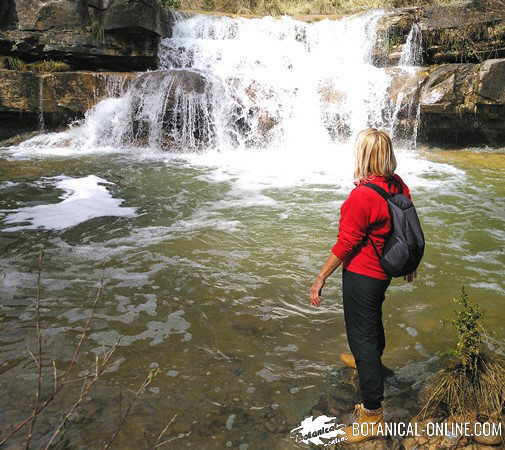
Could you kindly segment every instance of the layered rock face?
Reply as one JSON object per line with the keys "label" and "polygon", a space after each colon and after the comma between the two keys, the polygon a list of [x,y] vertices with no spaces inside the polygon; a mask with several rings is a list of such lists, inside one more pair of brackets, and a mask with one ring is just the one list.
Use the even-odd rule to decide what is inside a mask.
{"label": "layered rock face", "polygon": [[[157,68],[157,52],[160,39],[170,36],[172,19],[170,13],[155,0],[0,0],[0,139],[5,139],[19,133],[36,129],[42,124],[47,128],[61,127],[78,118],[82,118],[86,110],[106,95],[112,80],[117,80],[116,86],[138,75],[134,72]],[[63,73],[34,73],[25,68],[14,70],[1,70],[5,65],[6,57],[20,58],[24,62],[52,60],[66,63],[70,71]]]}
{"label": "layered rock face", "polygon": [[379,25],[379,40],[375,53],[375,60],[377,65],[384,66],[396,65],[413,24],[417,24],[422,35],[424,65],[430,65],[448,63],[479,63],[487,59],[505,57],[505,11],[479,9],[473,6],[472,2],[455,6],[402,8],[384,16]]}
{"label": "layered rock face", "polygon": [[[380,66],[395,66],[399,64],[401,54],[413,26],[417,26],[422,40],[422,66],[407,82],[403,73],[397,74],[390,93],[394,104],[400,91],[404,92],[403,103],[416,101],[420,109],[419,137],[421,141],[432,144],[460,147],[476,145],[504,146],[505,139],[505,11],[492,11],[480,10],[468,4],[457,6],[418,8],[407,8],[385,16],[380,25],[382,38],[378,43],[375,53],[375,63]],[[400,114],[398,120],[407,122],[413,119]],[[404,123],[407,128],[412,124]],[[403,105],[400,110],[407,108]]]}
{"label": "layered rock face", "polygon": [[39,74],[31,72],[20,72],[4,70],[0,70],[0,140],[6,139],[21,133],[37,129],[42,126],[50,129],[60,127],[82,117],[87,110],[104,97],[118,94],[125,89],[129,82],[137,77],[137,73],[79,72],[47,73]]}
{"label": "layered rock face", "polygon": [[87,70],[139,71],[156,68],[157,63],[157,51],[160,38],[169,36],[171,28],[171,15],[155,0],[57,0],[49,2],[41,0],[2,0],[0,19],[0,55],[14,55],[29,61],[44,59],[56,59],[70,64],[74,69]]}
{"label": "layered rock face", "polygon": [[478,145],[503,146],[505,142],[505,59],[491,59],[479,64],[452,64],[442,65],[432,70],[425,82],[420,93],[420,106],[422,114],[422,121],[421,128],[423,140],[430,143],[441,144],[449,143],[457,146]]}

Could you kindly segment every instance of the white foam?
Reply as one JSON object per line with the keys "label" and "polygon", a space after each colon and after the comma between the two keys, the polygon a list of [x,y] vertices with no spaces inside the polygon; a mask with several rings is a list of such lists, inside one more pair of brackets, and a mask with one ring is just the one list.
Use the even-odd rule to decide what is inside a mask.
{"label": "white foam", "polygon": [[8,214],[3,220],[5,224],[14,225],[3,230],[5,232],[39,228],[57,230],[61,230],[75,226],[90,219],[107,216],[132,217],[136,215],[136,208],[120,206],[123,200],[114,198],[103,184],[114,184],[93,175],[80,178],[74,178],[63,176],[52,178],[55,182],[55,188],[64,190],[64,194],[60,195],[61,202],[53,204],[38,205],[19,209],[15,212]]}

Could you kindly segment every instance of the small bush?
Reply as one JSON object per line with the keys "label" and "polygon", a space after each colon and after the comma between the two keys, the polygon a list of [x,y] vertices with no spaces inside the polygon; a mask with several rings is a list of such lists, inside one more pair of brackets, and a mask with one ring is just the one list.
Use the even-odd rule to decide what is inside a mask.
{"label": "small bush", "polygon": [[462,288],[461,295],[457,298],[453,299],[454,303],[461,306],[460,310],[455,312],[455,318],[451,321],[457,333],[458,339],[454,353],[458,358],[465,370],[471,375],[477,371],[479,359],[481,354],[482,338],[482,328],[480,324],[483,314],[479,306],[471,302],[464,288]]}
{"label": "small bush", "polygon": [[500,415],[505,402],[505,361],[502,357],[484,352],[482,347],[484,330],[480,322],[484,315],[477,304],[471,302],[463,287],[460,296],[453,301],[462,308],[455,312],[455,318],[450,321],[457,333],[457,344],[451,353],[454,359],[446,368],[439,371],[429,380],[426,391],[428,399],[418,415],[422,418],[437,416],[442,413],[449,416],[455,416],[474,417],[478,415],[483,415],[489,417]]}

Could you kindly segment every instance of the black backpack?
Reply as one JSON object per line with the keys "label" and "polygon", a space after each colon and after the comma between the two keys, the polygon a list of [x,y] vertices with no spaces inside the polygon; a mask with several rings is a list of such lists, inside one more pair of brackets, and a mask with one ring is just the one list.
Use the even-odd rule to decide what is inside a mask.
{"label": "black backpack", "polygon": [[367,233],[367,237],[371,242],[380,263],[386,274],[392,277],[400,277],[411,273],[415,271],[419,265],[424,253],[425,245],[425,241],[424,236],[416,210],[412,202],[402,193],[394,194],[390,194],[380,187],[372,183],[367,183],[362,185],[375,190],[388,204],[391,220],[391,231],[385,241],[382,257],[379,253],[373,241]]}

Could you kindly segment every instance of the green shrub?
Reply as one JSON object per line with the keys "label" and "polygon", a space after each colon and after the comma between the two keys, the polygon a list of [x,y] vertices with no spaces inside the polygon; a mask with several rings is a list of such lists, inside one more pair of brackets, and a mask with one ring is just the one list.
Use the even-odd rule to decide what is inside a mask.
{"label": "green shrub", "polygon": [[479,415],[487,417],[495,417],[500,415],[505,404],[505,360],[502,356],[483,351],[484,330],[481,324],[483,314],[479,306],[470,300],[464,288],[462,288],[460,296],[452,300],[462,308],[455,311],[455,318],[450,321],[457,333],[457,339],[456,346],[450,353],[455,360],[450,360],[446,367],[440,370],[429,379],[425,387],[426,400],[418,416],[422,418],[439,416],[441,412],[446,416],[454,416],[475,417]]}
{"label": "green shrub", "polygon": [[478,305],[470,301],[468,295],[462,286],[460,297],[452,299],[454,303],[462,307],[460,310],[455,311],[455,317],[451,322],[457,333],[458,338],[455,350],[455,354],[463,366],[468,372],[473,373],[477,370],[477,366],[481,352],[482,340],[482,328],[480,324],[483,314]]}

